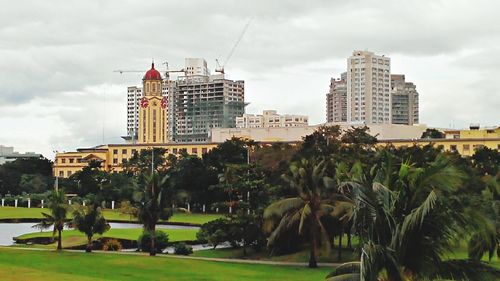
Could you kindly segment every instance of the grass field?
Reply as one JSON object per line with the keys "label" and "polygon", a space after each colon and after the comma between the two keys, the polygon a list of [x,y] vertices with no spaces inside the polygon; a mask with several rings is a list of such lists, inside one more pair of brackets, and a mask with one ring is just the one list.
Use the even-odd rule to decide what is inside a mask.
{"label": "grass field", "polygon": [[[24,208],[4,207],[0,207],[0,219],[38,219],[42,218],[42,212],[50,212],[46,209],[36,208]],[[179,213],[175,213],[169,220],[169,222],[185,223],[196,224],[201,224],[217,219],[223,216],[219,214]],[[109,210],[107,209],[103,212],[106,219],[110,220],[123,221],[137,221],[133,218],[131,220],[129,215],[123,214],[116,210]]]}
{"label": "grass field", "polygon": [[[102,235],[95,235],[93,239],[97,239],[101,237],[131,240],[137,240],[142,233],[142,228],[133,228],[131,229],[111,229]],[[196,236],[197,230],[193,229],[160,229],[169,235],[169,242],[188,241],[196,240]],[[62,244],[64,248],[77,246],[86,244],[86,238],[84,234],[76,230],[66,230],[62,232],[63,239]],[[52,237],[52,231],[45,232],[37,232],[20,235],[16,238],[23,239],[42,237]],[[34,244],[36,245],[30,245],[31,248],[41,248],[56,249],[56,242],[46,245]]]}
{"label": "grass field", "polygon": [[327,268],[309,269],[305,267],[297,267],[266,265],[228,263],[145,256],[95,253],[90,254],[46,251],[32,251],[9,248],[0,248],[0,264],[1,280],[14,281],[28,280],[32,281],[59,280],[84,281],[113,280],[169,280],[174,281],[183,280],[250,280],[322,280],[333,269]]}

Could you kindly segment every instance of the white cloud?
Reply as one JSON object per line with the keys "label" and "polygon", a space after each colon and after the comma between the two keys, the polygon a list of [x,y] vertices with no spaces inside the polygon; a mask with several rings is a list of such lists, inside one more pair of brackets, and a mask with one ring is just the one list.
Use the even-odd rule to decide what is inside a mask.
{"label": "white cloud", "polygon": [[[231,1],[65,1],[15,1],[3,6],[0,12],[0,123],[0,144],[12,145],[22,151],[37,151],[50,155],[54,149],[65,150],[100,144],[104,125],[104,142],[116,142],[125,131],[126,86],[140,84],[141,74],[115,74],[112,69],[146,69],[152,57],[158,62],[168,60],[171,68],[182,67],[184,57],[205,57],[213,70],[215,57],[224,60],[249,18],[253,21],[226,69],[231,78],[245,80],[248,111],[253,113],[274,107],[283,113],[309,114],[314,124],[325,120],[325,99],[330,77],[339,75],[346,68],[346,59],[354,49],[367,49],[392,57],[393,72],[406,74],[407,79],[416,84],[421,96],[421,121],[430,125],[464,127],[473,122],[496,126],[500,117],[500,93],[496,82],[500,74],[499,58],[500,24],[497,14],[500,4],[495,1],[444,0],[440,1],[371,1]],[[105,103],[107,115],[103,115]]]}

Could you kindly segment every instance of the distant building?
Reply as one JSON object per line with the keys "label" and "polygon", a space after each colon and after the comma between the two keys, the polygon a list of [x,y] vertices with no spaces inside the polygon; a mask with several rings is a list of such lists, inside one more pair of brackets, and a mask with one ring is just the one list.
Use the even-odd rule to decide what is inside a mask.
{"label": "distant building", "polygon": [[378,124],[383,123],[387,124],[391,123],[390,79],[391,67],[390,58],[384,56],[380,56],[368,51],[354,51],[352,56],[348,58],[347,77],[347,122],[354,124]]}
{"label": "distant building", "polygon": [[287,114],[283,115],[279,115],[276,110],[264,110],[262,115],[246,114],[240,117],[236,117],[236,128],[258,128],[281,127],[299,127],[308,126],[308,116],[302,115],[291,115]]}
{"label": "distant building", "polygon": [[24,153],[15,152],[13,147],[11,147],[0,145],[0,165],[4,164],[8,162],[14,161],[17,159],[36,158],[38,158],[43,157],[41,156],[43,155],[32,152],[28,152]]}
{"label": "distant building", "polygon": [[127,137],[131,139],[137,140],[138,125],[139,125],[138,121],[139,117],[140,99],[142,98],[142,87],[131,86],[127,88]]}
{"label": "distant building", "polygon": [[347,72],[343,72],[340,79],[331,78],[329,91],[326,95],[327,113],[327,122],[347,122]]}
{"label": "distant building", "polygon": [[419,95],[414,84],[410,82],[405,82],[405,75],[391,75],[391,90],[392,124],[402,124],[411,125],[419,123]]}
{"label": "distant building", "polygon": [[185,61],[185,67],[186,75],[190,76],[197,75],[206,76],[210,75],[210,73],[208,69],[206,60],[202,58],[186,58]]}

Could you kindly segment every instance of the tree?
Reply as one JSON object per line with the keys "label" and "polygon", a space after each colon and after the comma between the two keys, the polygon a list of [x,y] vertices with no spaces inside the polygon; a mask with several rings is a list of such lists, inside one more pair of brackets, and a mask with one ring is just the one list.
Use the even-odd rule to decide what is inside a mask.
{"label": "tree", "polygon": [[335,212],[335,207],[330,200],[327,200],[322,197],[322,193],[325,189],[325,180],[326,174],[325,161],[318,161],[303,159],[301,161],[293,163],[290,167],[290,175],[284,175],[285,180],[294,188],[298,191],[298,197],[284,199],[276,202],[267,207],[263,214],[264,222],[264,230],[270,234],[268,241],[268,246],[272,246],[280,237],[293,229],[297,229],[299,234],[303,235],[306,228],[310,231],[308,237],[310,244],[310,250],[309,267],[313,268],[317,266],[318,247],[320,240],[326,249],[330,248],[329,237],[321,221],[322,216],[331,216]]}
{"label": "tree", "polygon": [[154,167],[155,171],[159,172],[165,170],[169,165],[166,155],[166,149],[162,148],[155,148],[151,149],[142,149],[137,152],[127,161],[123,165],[125,171],[132,174],[141,176],[151,172],[151,167]]}
{"label": "tree", "polygon": [[500,151],[483,146],[477,149],[472,157],[473,166],[477,169],[480,175],[489,175],[496,176],[500,171]]}
{"label": "tree", "polygon": [[138,211],[136,207],[129,202],[131,201],[124,201],[120,203],[120,207],[119,209],[120,213],[129,215],[129,219],[132,220],[132,216],[137,216],[137,213]]}
{"label": "tree", "polygon": [[43,217],[41,222],[34,226],[41,229],[47,229],[53,225],[53,235],[58,234],[57,240],[58,242],[57,246],[57,250],[62,250],[62,233],[64,226],[66,222],[66,217],[68,209],[66,198],[64,191],[61,189],[52,192],[49,197],[48,207],[51,213],[49,214],[42,212]]}
{"label": "tree", "polygon": [[445,137],[444,133],[436,129],[432,128],[427,128],[422,134],[421,138],[424,139],[440,139]]}
{"label": "tree", "polygon": [[247,158],[248,148],[253,145],[253,141],[247,141],[243,139],[234,137],[231,139],[226,141],[215,148],[211,150],[207,153],[203,155],[203,160],[207,166],[214,167],[218,172],[222,172],[226,164],[243,164],[247,162]]}
{"label": "tree", "polygon": [[169,178],[168,175],[164,176],[160,176],[157,172],[154,172],[150,175],[146,175],[144,187],[140,195],[139,201],[136,207],[138,210],[137,214],[139,221],[144,225],[144,231],[149,233],[151,242],[150,253],[151,256],[156,256],[156,250],[155,241],[156,239],[156,224],[160,219],[167,220],[172,216],[172,209],[167,207],[171,202],[172,192],[169,188],[168,182]]}
{"label": "tree", "polygon": [[97,204],[93,204],[93,205],[85,207],[81,207],[74,210],[73,215],[73,224],[75,228],[86,235],[87,239],[86,252],[92,252],[92,237],[96,234],[102,234],[110,229],[110,225],[106,221],[102,214],[101,209]]}
{"label": "tree", "polygon": [[229,231],[227,225],[227,218],[220,218],[215,220],[208,222],[202,225],[196,236],[199,241],[207,242],[208,244],[213,246],[213,250],[219,245],[229,240],[230,238]]}
{"label": "tree", "polygon": [[500,271],[492,268],[482,262],[467,260],[444,260],[445,254],[451,250],[460,234],[464,232],[467,223],[460,200],[454,195],[464,176],[442,155],[424,167],[418,167],[409,162],[397,164],[387,159],[368,174],[355,181],[345,182],[346,191],[352,194],[355,204],[353,223],[356,232],[359,236],[362,250],[361,260],[356,269],[337,274],[351,274],[364,281],[379,280],[379,275],[383,270],[386,280],[404,280],[408,279],[423,280],[441,278],[452,278],[456,280],[492,280],[500,277]]}

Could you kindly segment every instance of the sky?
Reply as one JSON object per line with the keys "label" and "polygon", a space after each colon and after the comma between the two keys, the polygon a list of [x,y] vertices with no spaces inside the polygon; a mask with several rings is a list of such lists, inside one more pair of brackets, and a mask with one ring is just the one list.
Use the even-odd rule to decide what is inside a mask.
{"label": "sky", "polygon": [[[218,58],[224,65],[228,79],[245,80],[245,101],[249,102],[246,113],[258,113],[265,109],[276,109],[281,113],[310,115],[310,124],[326,122],[326,97],[331,77],[338,77],[347,67],[347,59],[354,50],[367,50],[390,57],[392,74],[405,74],[407,80],[416,84],[420,97],[420,122],[433,127],[467,128],[472,122],[487,126],[500,125],[500,19],[498,15],[500,1],[470,0],[387,0],[271,1],[267,0],[145,1],[51,1],[2,1],[0,15],[0,145],[14,146],[18,152],[35,151],[52,159],[55,151],[71,151],[77,148],[119,142],[126,131],[126,86],[140,86],[143,73],[114,73],[115,69],[148,70],[153,59],[160,70],[164,69],[162,62],[168,61],[170,69],[182,68],[186,57],[206,58],[212,73]],[[248,28],[229,61],[225,60],[248,22]]]}

